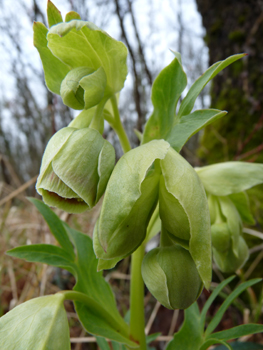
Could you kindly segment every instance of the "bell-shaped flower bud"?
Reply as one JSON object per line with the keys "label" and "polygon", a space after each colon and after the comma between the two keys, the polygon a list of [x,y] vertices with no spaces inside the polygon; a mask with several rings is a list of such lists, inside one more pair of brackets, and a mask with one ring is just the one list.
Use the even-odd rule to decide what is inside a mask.
{"label": "bell-shaped flower bud", "polygon": [[216,263],[219,269],[223,272],[228,273],[232,273],[236,271],[242,267],[245,263],[247,260],[249,256],[249,252],[248,247],[243,237],[239,236],[237,249],[237,255],[233,250],[231,246],[226,252],[222,252],[216,249],[213,249],[213,255]]}
{"label": "bell-shaped flower bud", "polygon": [[149,290],[158,301],[168,309],[187,309],[198,298],[203,288],[203,284],[196,267],[195,263],[188,250],[185,249],[178,245],[173,245],[169,247],[156,248],[147,253],[143,259],[142,268],[142,274],[144,282]]}
{"label": "bell-shaped flower bud", "polygon": [[231,246],[231,233],[228,226],[226,222],[221,222],[223,223],[217,223],[212,225],[211,228],[212,245],[216,250],[220,252],[224,252],[228,251]]}
{"label": "bell-shaped flower bud", "polygon": [[66,312],[63,304],[64,296],[61,294],[56,294],[32,299],[24,303],[17,306],[2,317],[0,319],[0,328],[1,332],[0,345],[1,350],[18,349],[28,349],[41,350],[45,349],[56,350],[58,349],[69,350],[70,346],[69,327]]}
{"label": "bell-shaped flower bud", "polygon": [[50,140],[43,156],[40,172],[36,186],[37,191],[41,194],[45,203],[51,206],[57,207],[71,213],[78,213],[91,208],[97,203],[104,192],[115,163],[115,152],[113,146],[106,140],[101,135],[97,130],[89,128],[78,129],[71,127],[67,127],[58,131]]}
{"label": "bell-shaped flower bud", "polygon": [[107,78],[103,68],[101,66],[98,70],[94,71],[94,69],[87,67],[79,67],[73,69],[69,72],[61,83],[60,94],[62,98],[64,104],[72,108],[77,110],[88,109],[96,105],[101,101],[104,96],[105,88],[106,88]]}
{"label": "bell-shaped flower bud", "polygon": [[138,147],[123,155],[116,165],[109,181],[103,202],[100,217],[96,230],[97,240],[103,249],[98,249],[98,243],[94,247],[97,258],[106,259],[121,258],[133,252],[142,242],[146,235],[146,231],[149,220],[158,200],[158,191],[160,174],[158,170],[152,168],[155,160],[164,158],[170,146],[165,140],[155,140],[144,145]]}
{"label": "bell-shaped flower bud", "polygon": [[187,161],[178,153],[174,149],[170,147],[164,159],[160,160],[161,173],[159,191],[159,198],[160,216],[163,226],[175,242],[188,249],[195,263],[201,278],[207,289],[211,280],[211,262],[212,264],[211,249],[210,216],[205,192],[201,182],[195,171]]}

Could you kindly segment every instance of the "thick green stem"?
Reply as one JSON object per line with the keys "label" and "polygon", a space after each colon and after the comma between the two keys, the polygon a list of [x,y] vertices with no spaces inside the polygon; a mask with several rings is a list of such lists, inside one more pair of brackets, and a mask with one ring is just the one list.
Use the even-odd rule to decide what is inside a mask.
{"label": "thick green stem", "polygon": [[144,246],[143,244],[132,254],[131,273],[130,300],[130,335],[132,340],[139,342],[140,346],[139,350],[146,350],[146,338],[144,329],[145,327],[144,304],[144,284],[141,273],[141,266],[144,255]]}
{"label": "thick green stem", "polygon": [[93,118],[89,127],[97,130],[102,134],[103,134],[104,128],[104,123],[103,112],[105,105],[109,98],[109,96],[105,96],[98,105],[97,105],[95,114]]}
{"label": "thick green stem", "polygon": [[74,291],[61,291],[57,293],[63,294],[64,298],[64,300],[69,300],[78,301],[82,303],[88,307],[91,311],[98,315],[103,319],[113,328],[117,331],[122,334],[126,337],[129,338],[129,329],[124,322],[121,323],[116,319],[109,313],[95,300],[89,297],[85,294],[80,292]]}
{"label": "thick green stem", "polygon": [[123,150],[124,152],[125,153],[131,150],[131,146],[129,140],[121,122],[120,117],[120,116],[117,104],[116,96],[114,95],[111,99],[112,106],[114,115],[114,121],[115,122],[111,123],[112,128],[114,129],[118,136]]}

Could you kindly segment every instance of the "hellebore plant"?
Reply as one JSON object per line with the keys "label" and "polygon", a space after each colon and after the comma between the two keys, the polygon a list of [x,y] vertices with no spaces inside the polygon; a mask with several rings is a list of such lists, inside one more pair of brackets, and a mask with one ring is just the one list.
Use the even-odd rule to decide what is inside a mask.
{"label": "hellebore plant", "polygon": [[[43,244],[21,246],[9,251],[9,255],[33,262],[45,263],[68,270],[77,279],[73,291],[62,291],[54,295],[34,299],[15,308],[0,319],[0,346],[2,350],[19,349],[70,349],[69,330],[62,301],[68,299],[73,301],[80,321],[87,332],[110,340],[127,348],[148,349],[144,329],[144,282],[152,294],[161,304],[170,309],[187,309],[184,325],[169,344],[167,349],[202,350],[215,343],[223,343],[232,348],[224,341],[244,335],[261,331],[263,327],[259,325],[249,325],[225,334],[210,334],[218,324],[212,321],[204,334],[205,313],[218,293],[231,280],[226,280],[210,297],[201,315],[195,302],[204,288],[209,289],[212,275],[212,249],[216,264],[224,272],[233,272],[244,264],[248,256],[248,249],[242,234],[242,223],[254,224],[245,190],[263,182],[263,165],[237,162],[228,162],[195,169],[178,153],[189,138],[205,126],[226,115],[225,111],[210,109],[192,111],[197,97],[207,83],[224,68],[245,55],[239,53],[213,65],[192,85],[177,109],[178,101],[187,84],[187,78],[182,65],[180,54],[175,52],[173,61],[159,73],[152,87],[152,97],[153,111],[145,126],[140,146],[132,150],[120,119],[116,95],[123,89],[127,73],[127,50],[124,44],[114,39],[90,22],[83,21],[77,13],[71,12],[66,15],[64,23],[59,10],[49,0],[47,9],[49,29],[39,22],[34,23],[34,43],[40,55],[44,69],[46,84],[49,90],[60,95],[65,105],[82,112],[68,126],[58,131],[48,143],[43,158],[36,188],[46,204],[36,199],[30,199],[44,217],[57,241],[59,246]],[[120,260],[131,255],[131,283],[129,323],[123,319],[118,310],[110,286],[104,279],[101,270],[113,268]],[[94,229],[93,240],[88,236],[71,228],[59,219],[47,205],[73,213],[80,213],[95,206],[104,194],[101,211]],[[102,137],[105,119],[118,135],[124,154],[115,166],[115,153],[111,144]],[[243,285],[226,300],[218,319],[239,293],[260,280],[254,280]],[[160,244],[145,255],[145,247],[148,241],[160,232]],[[191,329],[193,336],[187,340],[186,329]]]}

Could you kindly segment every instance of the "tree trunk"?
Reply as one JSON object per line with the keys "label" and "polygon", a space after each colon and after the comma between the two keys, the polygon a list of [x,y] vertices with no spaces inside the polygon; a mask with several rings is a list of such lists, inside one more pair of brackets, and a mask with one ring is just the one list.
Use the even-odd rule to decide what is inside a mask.
{"label": "tree trunk", "polygon": [[247,56],[228,67],[217,77],[213,81],[211,91],[211,107],[229,111],[228,115],[206,129],[201,142],[200,156],[207,163],[230,160],[238,160],[263,162],[263,45],[262,41],[263,33],[263,0],[196,0],[198,9],[202,16],[204,26],[207,32],[205,39],[209,49],[210,65],[231,55],[244,52]]}

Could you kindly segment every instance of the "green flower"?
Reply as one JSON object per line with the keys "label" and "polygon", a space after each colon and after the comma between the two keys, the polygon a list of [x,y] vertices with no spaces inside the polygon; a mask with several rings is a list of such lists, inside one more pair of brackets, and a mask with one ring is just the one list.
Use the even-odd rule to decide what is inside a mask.
{"label": "green flower", "polygon": [[109,178],[115,163],[115,152],[113,146],[106,140],[101,135],[98,131],[90,128],[77,129],[72,127],[67,127],[58,131],[50,140],[43,156],[40,172],[36,186],[38,193],[41,194],[45,203],[51,206],[57,207],[71,213],[79,213],[91,208],[97,203],[104,192]]}
{"label": "green flower", "polygon": [[164,306],[169,309],[187,309],[198,298],[203,288],[203,284],[201,280],[194,261],[189,251],[177,245],[173,245],[168,247],[155,248],[146,254],[143,260],[142,267],[142,276],[147,287],[153,296]]}

